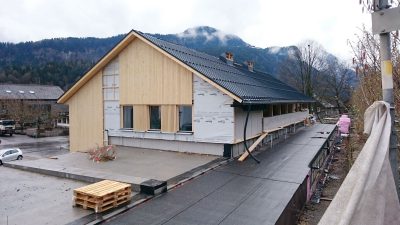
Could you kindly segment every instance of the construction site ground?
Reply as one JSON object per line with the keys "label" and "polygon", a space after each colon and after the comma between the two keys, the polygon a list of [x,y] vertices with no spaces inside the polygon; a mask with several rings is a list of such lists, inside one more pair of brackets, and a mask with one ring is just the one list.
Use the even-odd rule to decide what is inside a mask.
{"label": "construction site ground", "polygon": [[87,183],[68,179],[64,179],[5,167],[0,167],[0,197],[1,201],[0,208],[0,224],[16,225],[27,224],[25,225],[36,224],[66,224],[91,213],[91,211],[72,207],[72,194],[73,189],[86,185]]}
{"label": "construction site ground", "polygon": [[342,143],[342,147],[340,151],[336,152],[333,162],[330,167],[328,179],[322,192],[321,198],[319,203],[314,203],[311,201],[307,203],[303,210],[300,214],[299,218],[298,225],[317,225],[326,210],[340,187],[358,154],[361,150],[365,141],[364,137],[353,134],[350,138],[346,144],[345,138]]}

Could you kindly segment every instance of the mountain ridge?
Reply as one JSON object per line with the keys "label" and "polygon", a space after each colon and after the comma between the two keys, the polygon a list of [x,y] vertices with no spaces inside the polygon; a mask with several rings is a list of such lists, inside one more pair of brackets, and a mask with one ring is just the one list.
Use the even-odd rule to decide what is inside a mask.
{"label": "mountain ridge", "polygon": [[[64,89],[68,88],[76,81],[104,55],[116,45],[126,34],[121,34],[107,38],[97,38],[93,37],[79,38],[60,38],[46,39],[34,42],[23,42],[15,44],[11,43],[0,43],[0,83],[28,83],[58,85]],[[292,51],[296,51],[297,47],[293,46],[283,47],[258,48],[247,43],[237,36],[232,34],[228,34],[214,28],[207,26],[199,26],[186,29],[183,33],[173,34],[150,34],[157,38],[184,46],[218,57],[225,52],[233,52],[235,61],[241,63],[249,60],[255,62],[255,69],[277,76],[279,65],[286,60]]]}

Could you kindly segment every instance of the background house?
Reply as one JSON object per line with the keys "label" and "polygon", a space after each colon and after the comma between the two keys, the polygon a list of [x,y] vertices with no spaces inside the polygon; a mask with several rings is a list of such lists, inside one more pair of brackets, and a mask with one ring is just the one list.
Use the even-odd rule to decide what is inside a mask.
{"label": "background house", "polygon": [[39,85],[11,84],[0,84],[0,118],[5,119],[12,119],[18,122],[21,126],[26,125],[30,125],[38,122],[39,121],[52,124],[53,119],[57,116],[59,112],[64,112],[69,109],[57,104],[57,100],[64,92],[59,86]]}
{"label": "background house", "polygon": [[291,87],[267,74],[254,70],[254,64],[250,62],[239,64],[234,62],[233,53],[226,53],[223,57],[218,58],[158,39],[150,35],[133,30],[109,52],[59,99],[59,103],[69,104],[70,130],[70,147],[72,151],[84,151],[97,145],[111,144],[144,148],[230,156],[235,156],[243,152],[243,136],[246,117],[249,110],[246,139],[251,142],[265,132],[273,133],[304,121],[308,116],[307,103],[315,101],[300,93]]}

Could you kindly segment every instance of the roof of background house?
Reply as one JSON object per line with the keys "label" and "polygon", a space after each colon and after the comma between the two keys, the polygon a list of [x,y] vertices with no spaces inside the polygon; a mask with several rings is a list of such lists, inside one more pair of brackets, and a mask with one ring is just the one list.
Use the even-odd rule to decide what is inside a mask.
{"label": "roof of background house", "polygon": [[0,84],[0,99],[19,99],[42,100],[57,100],[64,92],[59,86],[39,85],[15,84]]}
{"label": "roof of background house", "polygon": [[314,102],[315,100],[301,93],[288,85],[268,74],[258,71],[250,72],[247,67],[240,64],[234,63],[233,66],[229,65],[219,58],[179,45],[158,39],[150,35],[134,30],[134,32],[140,35],[179,60],[205,76],[230,92],[239,97],[243,100],[243,103],[252,104],[284,103],[299,102]]}

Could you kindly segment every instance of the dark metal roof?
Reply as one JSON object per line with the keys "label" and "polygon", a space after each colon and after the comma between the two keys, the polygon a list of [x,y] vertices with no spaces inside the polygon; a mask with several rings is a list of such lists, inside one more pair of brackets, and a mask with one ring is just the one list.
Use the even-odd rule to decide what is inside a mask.
{"label": "dark metal roof", "polygon": [[233,94],[242,99],[244,104],[257,104],[280,103],[309,102],[313,102],[316,100],[304,95],[288,85],[268,74],[258,71],[250,72],[246,67],[236,63],[232,66],[216,57],[179,45],[158,39],[150,35],[137,31],[133,31],[151,42],[179,60],[205,76]]}
{"label": "dark metal roof", "polygon": [[38,85],[15,84],[0,84],[0,99],[19,99],[42,100],[56,100],[64,93],[62,89],[58,86]]}

